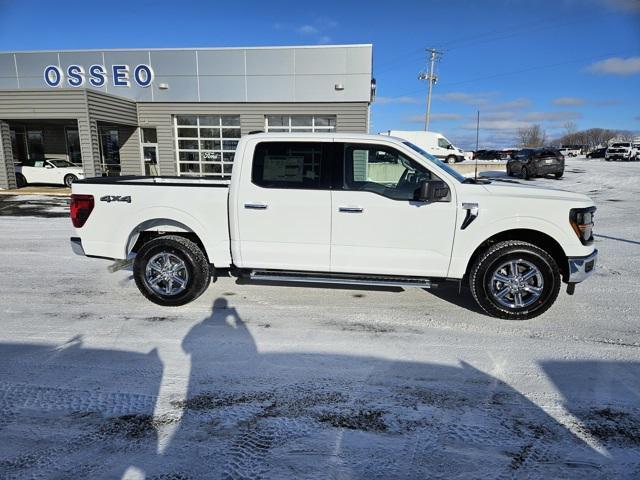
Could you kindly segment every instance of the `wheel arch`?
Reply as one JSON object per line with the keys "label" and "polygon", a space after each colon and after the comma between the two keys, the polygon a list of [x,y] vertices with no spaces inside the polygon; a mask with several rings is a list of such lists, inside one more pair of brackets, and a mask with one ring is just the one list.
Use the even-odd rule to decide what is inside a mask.
{"label": "wheel arch", "polygon": [[522,228],[506,230],[495,234],[485,240],[478,246],[470,257],[467,263],[464,277],[467,278],[471,268],[477,257],[493,245],[502,241],[517,240],[527,242],[539,247],[548,252],[556,262],[564,280],[568,279],[568,258],[563,248],[554,238],[547,234],[536,230]]}
{"label": "wheel arch", "polygon": [[157,218],[143,221],[136,226],[131,232],[127,240],[126,249],[127,255],[137,252],[141,247],[145,243],[152,239],[167,235],[177,235],[188,239],[194,242],[202,251],[206,258],[210,261],[207,250],[198,233],[187,225],[179,221],[166,218]]}

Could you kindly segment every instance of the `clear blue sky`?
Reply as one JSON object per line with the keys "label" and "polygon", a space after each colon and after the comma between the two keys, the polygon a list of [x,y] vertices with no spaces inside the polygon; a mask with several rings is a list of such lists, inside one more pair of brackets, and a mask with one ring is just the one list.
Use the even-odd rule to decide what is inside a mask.
{"label": "clear blue sky", "polygon": [[296,1],[222,2],[168,1],[73,1],[47,2],[0,0],[0,51],[15,50],[155,47],[194,47],[366,43],[374,44],[374,75],[378,84],[378,98],[372,107],[372,131],[423,128],[426,85],[416,77],[425,67],[424,48],[434,46],[445,53],[438,65],[439,81],[434,90],[431,129],[441,132],[467,147],[475,145],[475,113],[481,111],[481,147],[512,144],[517,127],[539,122],[551,136],[558,135],[569,120],[579,128],[599,127],[640,131],[640,0],[520,0],[378,1],[356,2],[325,0],[320,2]]}

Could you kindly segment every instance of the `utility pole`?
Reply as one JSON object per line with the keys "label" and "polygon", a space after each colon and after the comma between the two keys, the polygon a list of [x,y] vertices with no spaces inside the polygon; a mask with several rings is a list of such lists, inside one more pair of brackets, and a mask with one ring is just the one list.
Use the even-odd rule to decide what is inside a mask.
{"label": "utility pole", "polygon": [[429,54],[429,69],[428,73],[421,72],[418,77],[421,80],[426,80],[428,83],[428,90],[426,102],[425,129],[427,132],[429,128],[430,118],[430,111],[432,92],[433,86],[437,81],[438,79],[434,72],[435,62],[443,54],[432,48],[426,50]]}
{"label": "utility pole", "polygon": [[478,162],[477,153],[479,146],[479,134],[480,116],[480,112],[478,109],[477,114],[477,118],[476,139],[476,148],[475,153],[476,151],[475,166],[475,170],[474,177],[477,181],[478,175]]}

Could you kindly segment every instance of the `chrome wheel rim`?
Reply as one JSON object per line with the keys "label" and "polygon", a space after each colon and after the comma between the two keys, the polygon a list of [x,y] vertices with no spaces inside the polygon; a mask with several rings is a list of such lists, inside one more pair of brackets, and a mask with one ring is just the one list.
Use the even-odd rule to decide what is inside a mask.
{"label": "chrome wheel rim", "polygon": [[171,253],[166,252],[162,252],[155,255],[149,260],[145,269],[145,280],[148,286],[155,292],[164,296],[174,296],[186,289],[189,279],[189,274],[185,262],[177,256]]}
{"label": "chrome wheel rim", "polygon": [[518,259],[505,262],[495,269],[491,277],[490,284],[490,293],[494,300],[499,304],[510,309],[519,308],[525,308],[530,306],[540,298],[544,289],[544,282],[542,273],[539,268],[532,263],[522,259]]}

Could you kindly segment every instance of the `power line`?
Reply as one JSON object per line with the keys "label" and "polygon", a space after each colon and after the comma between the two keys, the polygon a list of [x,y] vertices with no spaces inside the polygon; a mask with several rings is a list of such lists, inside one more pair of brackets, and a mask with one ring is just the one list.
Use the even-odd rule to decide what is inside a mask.
{"label": "power line", "polygon": [[[640,53],[634,49],[633,50],[629,50],[605,53],[595,56],[583,57],[575,59],[547,64],[536,65],[521,69],[496,73],[497,74],[476,77],[456,82],[446,83],[442,86],[448,87],[462,85],[476,82],[482,80],[497,78],[525,73],[532,71],[550,69],[574,63],[578,63],[586,61],[594,61],[600,58],[607,57],[614,55],[621,55],[631,53]],[[397,96],[405,96],[414,94],[419,92],[421,90],[415,90],[413,91],[400,94]]]}

